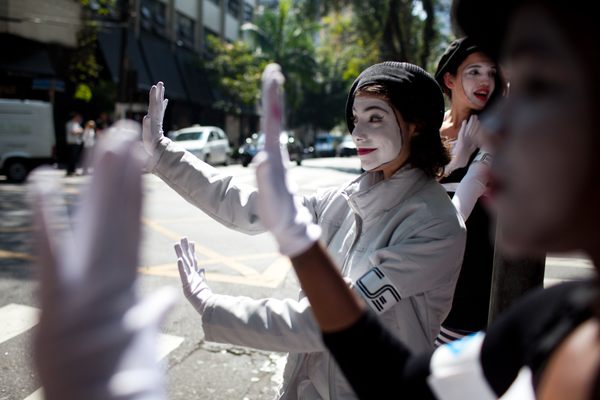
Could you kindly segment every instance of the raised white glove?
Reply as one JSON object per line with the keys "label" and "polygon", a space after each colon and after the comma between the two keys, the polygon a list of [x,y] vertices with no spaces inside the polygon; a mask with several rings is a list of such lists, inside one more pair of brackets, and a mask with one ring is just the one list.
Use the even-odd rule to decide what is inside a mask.
{"label": "raised white glove", "polygon": [[35,336],[34,361],[47,400],[68,400],[83,399],[100,400],[165,399],[165,374],[158,362],[157,342],[159,331],[159,323],[176,298],[172,288],[166,288],[139,302],[135,289],[137,272],[142,191],[141,186],[141,159],[138,146],[139,124],[126,126],[120,125],[99,142],[92,181],[84,195],[71,226],[63,198],[59,193],[57,181],[42,170],[33,174],[30,192],[34,210],[35,236],[41,283],[40,297],[42,312]]}
{"label": "raised white glove", "polygon": [[455,170],[466,166],[473,152],[479,147],[481,132],[481,128],[479,120],[476,115],[472,115],[468,120],[463,121],[459,130],[457,139],[451,151],[451,162],[446,166],[445,171],[446,176]]}
{"label": "raised white glove", "polygon": [[162,125],[165,111],[168,103],[168,99],[164,99],[164,90],[165,90],[163,82],[159,82],[151,87],[149,95],[149,101],[148,114],[144,116],[142,124],[142,138],[144,146],[149,155],[152,155],[161,138],[164,137]]}
{"label": "raised white glove", "polygon": [[263,128],[265,135],[265,143],[264,150],[255,157],[257,186],[259,190],[258,197],[258,214],[262,223],[274,236],[279,246],[279,251],[284,255],[292,257],[300,254],[309,248],[320,236],[321,229],[315,224],[309,212],[293,194],[286,176],[286,168],[283,161],[286,157],[286,149],[281,147],[279,140],[282,128],[283,102],[282,87],[285,80],[278,64],[268,64],[264,71],[262,78]]}
{"label": "raised white glove", "polygon": [[190,242],[184,237],[179,242],[174,245],[175,251],[178,257],[177,262],[179,272],[182,283],[183,292],[188,300],[202,316],[207,302],[214,294],[206,282],[204,268],[199,267],[197,261],[195,251],[195,246],[194,242]]}

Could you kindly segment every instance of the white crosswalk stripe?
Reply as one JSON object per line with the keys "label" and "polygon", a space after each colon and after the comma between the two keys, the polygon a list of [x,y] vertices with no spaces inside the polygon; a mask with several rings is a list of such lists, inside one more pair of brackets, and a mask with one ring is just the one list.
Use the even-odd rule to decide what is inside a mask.
{"label": "white crosswalk stripe", "polygon": [[33,307],[16,304],[9,304],[0,308],[0,321],[3,321],[0,325],[0,344],[30,329],[37,324],[39,316],[39,310]]}
{"label": "white crosswalk stripe", "polygon": [[[12,303],[0,308],[0,321],[3,321],[0,325],[0,344],[9,340],[27,331],[35,326],[39,321],[40,310],[34,307]],[[183,343],[184,338],[178,336],[166,334],[160,334],[158,341],[158,358],[162,359],[177,348]],[[44,400],[42,388],[39,388],[23,400]]]}

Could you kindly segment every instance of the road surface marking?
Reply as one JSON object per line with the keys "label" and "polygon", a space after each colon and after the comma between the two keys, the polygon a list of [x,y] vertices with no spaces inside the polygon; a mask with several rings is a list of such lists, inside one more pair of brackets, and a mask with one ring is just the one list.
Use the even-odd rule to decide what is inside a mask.
{"label": "road surface marking", "polygon": [[32,255],[24,253],[8,251],[4,250],[0,250],[0,259],[16,259],[33,260],[34,258]]}
{"label": "road surface marking", "polygon": [[[0,331],[0,343],[11,338],[9,337],[5,339],[6,333],[15,332],[11,337],[13,337],[31,328],[37,324],[39,317],[40,310],[33,307],[15,304],[10,304],[0,308],[0,321],[2,321],[2,331]],[[185,338],[167,334],[159,334],[157,346],[158,359],[160,360],[164,358],[182,344]],[[44,400],[43,389],[39,388],[23,400]],[[28,326],[26,329],[21,329],[17,332],[13,328],[19,325],[22,327]],[[25,319],[28,324],[23,324]]]}
{"label": "road surface marking", "polygon": [[[206,278],[208,282],[220,282],[270,288],[277,288],[285,279],[291,267],[291,263],[287,257],[278,256],[262,274],[254,270],[254,274],[241,276],[237,275],[232,275],[206,271]],[[138,270],[141,274],[158,276],[179,278],[179,274],[177,266],[174,262],[173,264],[163,264],[155,266],[142,267]]]}
{"label": "road surface marking", "polygon": [[[196,253],[212,259],[219,260],[217,261],[233,269],[242,275],[247,276],[256,274],[255,270],[237,261],[231,259],[230,257],[224,256],[206,247],[196,244],[195,249],[196,249]],[[146,218],[142,218],[143,224],[175,242],[179,242],[180,238],[184,236],[164,227],[152,220]]]}
{"label": "road surface marking", "polygon": [[17,233],[28,232],[32,231],[33,228],[30,226],[23,226],[21,227],[6,227],[0,228],[0,233]]}
{"label": "road surface marking", "polygon": [[0,325],[0,344],[32,328],[37,324],[39,316],[39,310],[33,307],[11,303],[0,308],[0,321],[3,321]]}

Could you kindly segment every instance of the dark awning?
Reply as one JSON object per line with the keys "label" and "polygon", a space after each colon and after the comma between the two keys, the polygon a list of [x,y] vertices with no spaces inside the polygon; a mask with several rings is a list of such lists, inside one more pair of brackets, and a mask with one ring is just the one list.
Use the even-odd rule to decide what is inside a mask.
{"label": "dark awning", "polygon": [[49,77],[54,77],[56,74],[49,57],[48,49],[42,44],[20,38],[10,35],[0,35],[0,53],[2,56],[0,59],[0,69],[4,70],[12,74],[26,76],[36,77],[40,76]]}
{"label": "dark awning", "polygon": [[[106,63],[108,67],[113,81],[118,83],[120,70],[121,54],[120,47],[121,41],[121,32],[117,29],[111,29],[98,32],[98,40]],[[137,41],[135,37],[134,32],[130,30],[128,33],[128,46],[127,53],[129,65],[129,70],[135,71],[137,75],[137,87],[139,90],[148,91],[153,84],[149,74]]]}
{"label": "dark awning", "polygon": [[185,87],[189,95],[190,101],[199,105],[209,105],[213,103],[214,97],[207,77],[207,73],[200,64],[199,57],[198,55],[184,48],[177,48],[176,53],[176,57],[182,76]]}
{"label": "dark awning", "polygon": [[140,39],[142,50],[149,69],[152,80],[156,82],[160,81],[164,82],[166,88],[165,97],[178,100],[187,100],[188,97],[183,84],[176,64],[174,55],[167,41],[150,34],[142,33]]}

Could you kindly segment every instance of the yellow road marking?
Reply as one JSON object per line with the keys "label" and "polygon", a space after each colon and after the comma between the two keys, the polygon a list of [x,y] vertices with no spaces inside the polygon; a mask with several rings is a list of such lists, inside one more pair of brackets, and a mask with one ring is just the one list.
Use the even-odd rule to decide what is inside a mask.
{"label": "yellow road marking", "polygon": [[0,233],[15,233],[28,232],[32,230],[32,227],[30,226],[26,226],[28,227],[10,227],[0,228]]}
{"label": "yellow road marking", "polygon": [[24,253],[15,252],[3,250],[0,250],[0,259],[18,259],[29,260],[33,260],[34,258],[32,255]]}
{"label": "yellow road marking", "polygon": [[[263,273],[256,272],[252,275],[240,276],[211,272],[206,272],[206,277],[208,282],[220,282],[253,286],[273,288],[277,287],[282,283],[291,267],[291,264],[288,258],[279,256],[272,263]],[[179,278],[179,273],[177,269],[177,265],[174,263],[147,267],[140,267],[139,272],[146,275],[170,277]]]}
{"label": "yellow road marking", "polygon": [[[204,246],[196,244],[195,248],[197,253],[205,256],[216,261],[216,262],[221,263],[233,269],[243,275],[248,276],[256,274],[256,270],[228,257],[222,255]],[[183,236],[169,229],[164,227],[152,220],[144,218],[142,218],[142,221],[145,225],[166,237],[177,242]]]}

